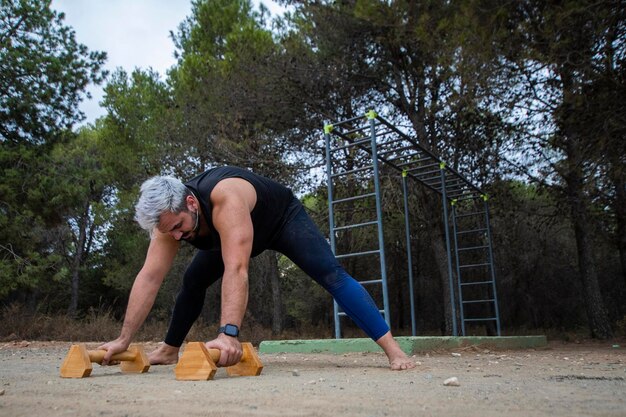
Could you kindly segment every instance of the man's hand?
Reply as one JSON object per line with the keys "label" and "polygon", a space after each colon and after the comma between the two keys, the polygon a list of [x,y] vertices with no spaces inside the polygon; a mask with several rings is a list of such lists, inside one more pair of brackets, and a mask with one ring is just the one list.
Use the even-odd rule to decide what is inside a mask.
{"label": "man's hand", "polygon": [[212,348],[220,350],[220,358],[217,364],[218,366],[223,367],[234,365],[241,360],[243,353],[241,345],[237,338],[225,335],[226,334],[221,334],[215,339],[204,344],[208,349]]}
{"label": "man's hand", "polygon": [[129,346],[129,342],[119,338],[109,342],[97,348],[100,350],[105,350],[107,351],[104,356],[103,360],[101,364],[104,366],[110,364],[111,358],[114,354],[123,352],[127,350]]}

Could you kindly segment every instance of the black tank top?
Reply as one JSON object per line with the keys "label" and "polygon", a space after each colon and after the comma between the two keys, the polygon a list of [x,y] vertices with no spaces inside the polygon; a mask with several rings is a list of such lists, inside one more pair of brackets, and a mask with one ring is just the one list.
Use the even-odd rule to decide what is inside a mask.
{"label": "black tank top", "polygon": [[193,178],[185,184],[194,194],[198,199],[201,205],[203,216],[209,227],[210,232],[209,236],[197,238],[188,242],[199,249],[208,250],[215,250],[221,248],[219,235],[212,223],[212,205],[210,199],[211,193],[218,182],[227,178],[241,178],[249,182],[255,188],[257,200],[254,208],[251,213],[254,234],[252,252],[251,256],[255,256],[267,249],[286,222],[290,220],[300,206],[291,204],[295,198],[290,189],[274,181],[241,168],[230,166],[225,166],[209,170]]}

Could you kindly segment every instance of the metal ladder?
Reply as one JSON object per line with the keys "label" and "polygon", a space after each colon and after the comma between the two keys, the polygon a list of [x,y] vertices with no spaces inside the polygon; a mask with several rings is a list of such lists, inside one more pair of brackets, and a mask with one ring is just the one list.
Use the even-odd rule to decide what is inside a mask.
{"label": "metal ladder", "polygon": [[488,199],[486,195],[477,196],[471,195],[460,200],[452,198],[452,219],[454,238],[454,244],[462,335],[466,335],[466,325],[472,323],[494,324],[496,329],[490,329],[500,336],[501,330],[497,296],[489,215]]}
{"label": "metal ladder", "polygon": [[[487,197],[481,190],[410,136],[400,130],[371,110],[365,115],[326,125],[324,129],[326,152],[329,205],[330,244],[338,259],[358,256],[377,254],[380,258],[381,277],[360,282],[364,284],[380,284],[382,288],[385,320],[390,324],[384,247],[379,166],[380,162],[401,173],[405,204],[405,220],[409,269],[409,287],[411,291],[411,314],[413,334],[415,336],[415,320],[409,225],[406,180],[413,180],[440,195],[442,201],[450,293],[452,303],[453,335],[458,335],[457,310],[460,318],[462,335],[466,334],[466,324],[472,323],[495,324],[495,331],[500,335],[500,320],[497,300]],[[337,233],[359,227],[365,227],[377,225],[378,238],[377,249],[337,255]],[[374,197],[376,204],[376,219],[367,222],[337,226],[335,222],[335,208],[341,204]],[[358,177],[362,183],[373,179],[373,191],[337,198],[335,181],[348,176]],[[344,315],[335,302],[335,337],[341,338],[340,317]],[[340,152],[350,152],[352,165],[348,166],[340,157]],[[478,200],[483,204],[480,210],[473,208]],[[484,222],[479,226],[475,225],[476,221],[482,218]],[[339,141],[338,145],[334,143],[333,138]],[[477,278],[478,271],[483,273]]]}
{"label": "metal ladder", "polygon": [[[334,124],[332,128],[328,124],[325,128],[325,135],[328,187],[329,223],[329,232],[331,248],[337,259],[343,259],[364,256],[378,255],[380,266],[380,277],[359,281],[363,286],[380,285],[382,290],[383,306],[381,312],[386,322],[390,325],[389,307],[385,258],[381,200],[380,193],[379,162],[377,156],[377,146],[375,132],[372,128],[369,137],[362,134],[369,128],[365,125],[355,129],[347,129],[343,134],[355,139],[344,140],[335,145],[331,139],[331,132],[336,128],[341,128],[363,117],[358,117]],[[358,228],[375,227],[376,227],[377,239],[375,247],[368,250],[338,254],[336,241],[338,233]],[[375,205],[375,219],[364,222],[337,226],[335,220],[336,207],[349,202],[355,202],[374,199]],[[350,195],[336,198],[335,187],[336,181],[350,177],[367,181],[368,176],[373,176],[373,191],[363,192],[357,195]],[[360,161],[353,157],[349,162],[333,167],[333,158],[337,153],[344,152],[363,151],[365,148],[372,158],[365,157],[361,152]],[[338,303],[334,300],[335,338],[341,338],[341,322],[340,317],[346,316],[346,312],[341,311]],[[371,113],[368,119],[372,124],[375,123]],[[357,191],[356,187],[351,191]]]}

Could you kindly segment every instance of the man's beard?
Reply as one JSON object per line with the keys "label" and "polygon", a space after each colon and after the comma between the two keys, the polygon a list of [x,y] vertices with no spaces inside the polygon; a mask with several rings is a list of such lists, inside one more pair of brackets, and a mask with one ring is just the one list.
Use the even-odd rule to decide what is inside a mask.
{"label": "man's beard", "polygon": [[192,233],[192,236],[185,238],[181,239],[187,242],[191,242],[195,241],[198,236],[199,224],[199,216],[197,212],[198,211],[194,212],[191,212],[192,216],[194,216],[194,221],[195,225],[191,232],[188,233]]}

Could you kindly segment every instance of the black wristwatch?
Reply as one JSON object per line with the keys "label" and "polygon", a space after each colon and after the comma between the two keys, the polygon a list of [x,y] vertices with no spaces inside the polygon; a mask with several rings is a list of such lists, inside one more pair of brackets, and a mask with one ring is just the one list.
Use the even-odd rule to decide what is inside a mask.
{"label": "black wristwatch", "polygon": [[219,328],[218,333],[223,333],[228,336],[234,337],[238,337],[239,333],[239,329],[238,326],[231,324],[227,324]]}

